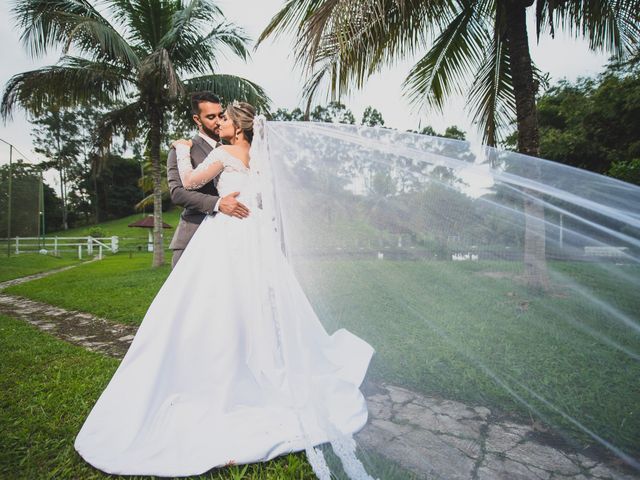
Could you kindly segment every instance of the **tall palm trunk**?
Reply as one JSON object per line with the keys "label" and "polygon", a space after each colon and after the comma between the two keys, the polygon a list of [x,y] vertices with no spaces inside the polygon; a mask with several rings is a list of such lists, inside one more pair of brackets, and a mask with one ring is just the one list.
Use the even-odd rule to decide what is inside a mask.
{"label": "tall palm trunk", "polygon": [[[529,48],[526,21],[526,8],[532,5],[533,0],[506,0],[505,5],[507,26],[506,31],[509,48],[515,98],[518,134],[518,152],[535,157],[539,157],[539,133],[535,99],[536,87],[534,82],[532,64]],[[524,210],[525,218],[524,258],[526,282],[530,287],[548,289],[549,282],[546,264],[544,207],[541,199],[537,193],[530,190],[525,190]]]}
{"label": "tall palm trunk", "polygon": [[152,172],[154,203],[153,253],[153,267],[158,267],[164,265],[164,255],[162,219],[162,196],[161,179],[160,150],[162,122],[162,112],[155,101],[150,107],[150,154],[152,166]]}

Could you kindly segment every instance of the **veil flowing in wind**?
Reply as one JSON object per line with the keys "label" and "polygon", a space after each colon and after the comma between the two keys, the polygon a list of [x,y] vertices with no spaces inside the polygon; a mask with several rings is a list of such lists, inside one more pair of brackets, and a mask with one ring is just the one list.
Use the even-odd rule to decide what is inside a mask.
{"label": "veil flowing in wind", "polygon": [[[304,376],[305,366],[287,364],[287,348],[282,351],[302,431],[314,432],[320,427],[331,441],[318,446],[310,432],[306,452],[318,478],[382,479],[431,478],[500,478],[501,472],[522,467],[548,478],[594,472],[598,468],[602,479],[640,473],[640,187],[545,160],[453,140],[378,128],[306,122],[267,122],[257,119],[251,166],[261,184],[264,248],[284,251],[314,310],[329,333],[345,327],[376,349],[362,386],[368,405],[368,423],[353,436],[333,421],[331,407],[322,402],[323,392]],[[274,309],[286,308],[286,297],[269,300]]]}

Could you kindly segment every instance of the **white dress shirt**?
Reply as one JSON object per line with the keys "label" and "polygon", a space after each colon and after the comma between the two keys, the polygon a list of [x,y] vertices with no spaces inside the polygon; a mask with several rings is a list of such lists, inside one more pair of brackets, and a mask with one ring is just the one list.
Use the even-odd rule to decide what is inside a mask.
{"label": "white dress shirt", "polygon": [[[208,143],[214,149],[221,145],[221,144],[205,134],[199,130],[198,135]],[[219,211],[219,204],[221,199],[219,198],[217,202],[215,204],[213,208],[214,213]]]}

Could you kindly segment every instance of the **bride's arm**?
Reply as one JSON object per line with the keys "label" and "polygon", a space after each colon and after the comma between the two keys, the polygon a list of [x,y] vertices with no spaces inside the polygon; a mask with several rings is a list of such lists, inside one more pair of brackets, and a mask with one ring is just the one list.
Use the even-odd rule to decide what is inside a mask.
{"label": "bride's arm", "polygon": [[213,179],[223,170],[224,166],[222,162],[216,159],[216,149],[212,150],[201,164],[194,169],[191,163],[190,153],[191,141],[179,140],[173,143],[176,151],[178,169],[181,181],[185,189],[190,190],[198,189]]}

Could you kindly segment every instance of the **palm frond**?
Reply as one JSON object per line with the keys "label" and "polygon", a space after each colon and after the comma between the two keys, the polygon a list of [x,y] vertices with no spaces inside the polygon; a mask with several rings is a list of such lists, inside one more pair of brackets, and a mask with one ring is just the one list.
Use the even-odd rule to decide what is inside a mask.
{"label": "palm frond", "polygon": [[311,105],[318,91],[327,78],[332,79],[334,78],[333,71],[333,64],[327,62],[323,67],[312,74],[305,83],[303,89],[302,96],[306,104],[305,106],[304,117],[308,119],[310,114]]}
{"label": "palm frond", "polygon": [[137,69],[140,64],[140,60],[133,47],[129,45],[123,37],[112,26],[97,20],[89,19],[82,17],[75,17],[72,19],[74,25],[68,34],[64,47],[64,52],[66,55],[73,46],[81,53],[86,53],[95,60],[108,61],[133,69]]}
{"label": "palm frond", "polygon": [[473,122],[479,124],[480,129],[483,133],[483,143],[490,146],[496,146],[500,138],[500,128],[510,124],[515,116],[515,99],[511,76],[508,49],[502,38],[498,29],[496,29],[492,43],[487,50],[480,68],[475,77],[468,95],[467,106],[471,111],[473,116]]}
{"label": "palm frond", "polygon": [[118,22],[125,26],[131,39],[138,47],[149,53],[163,47],[162,43],[163,39],[172,29],[175,15],[182,9],[182,1],[134,0],[109,0],[111,14]]}
{"label": "palm frond", "polygon": [[250,56],[247,48],[248,38],[240,28],[228,22],[224,22],[215,26],[204,36],[196,32],[180,38],[180,42],[173,47],[171,51],[176,67],[186,72],[204,74],[213,72],[217,64],[217,58],[225,49],[245,60]]}
{"label": "palm frond", "polygon": [[[145,208],[154,206],[154,193],[152,192],[135,205],[134,207],[137,211],[141,211]],[[161,181],[161,189],[162,199],[165,200],[169,199],[170,193],[167,180],[163,177]],[[145,180],[140,186],[145,188],[145,191],[150,191],[153,187],[153,183],[151,178],[149,175],[149,180]]]}
{"label": "palm frond", "polygon": [[21,0],[14,5],[13,13],[22,32],[21,39],[33,56],[43,55],[50,48],[60,44],[65,45],[65,54],[73,44],[81,53],[89,53],[93,59],[114,62],[134,68],[139,61],[133,49],[108,20],[87,0]]}
{"label": "palm frond", "polygon": [[203,40],[210,43],[215,47],[218,48],[223,46],[227,48],[234,54],[246,61],[251,56],[246,46],[250,39],[241,28],[230,23],[224,22],[219,24],[215,27],[205,36]]}
{"label": "palm frond", "polygon": [[454,93],[463,93],[469,77],[476,70],[483,60],[484,46],[491,43],[485,13],[481,11],[470,1],[447,26],[438,37],[429,51],[413,67],[403,85],[406,93],[413,104],[430,106],[442,110],[446,97]]}
{"label": "palm frond", "polygon": [[555,28],[561,28],[575,36],[587,39],[592,50],[603,50],[621,58],[633,51],[633,46],[640,41],[640,0],[579,0],[568,2],[555,2],[551,0],[539,0],[537,24],[539,32],[549,27],[553,35]]}
{"label": "palm frond", "polygon": [[[397,60],[413,53],[427,44],[431,31],[452,15],[451,2],[425,2],[417,0],[359,0],[350,2],[327,0],[315,4],[313,11],[297,14],[301,19],[296,40],[296,56],[298,63],[306,67],[308,79],[304,95],[310,100],[311,85],[316,93],[325,83],[329,86],[332,98],[337,98],[355,88],[361,88],[371,75]],[[282,22],[291,21],[284,14]],[[275,30],[266,29],[264,36]],[[285,29],[285,25],[273,28]]]}
{"label": "palm frond", "polygon": [[145,108],[143,102],[136,101],[110,111],[104,114],[99,118],[97,126],[97,137],[96,141],[99,147],[106,148],[111,144],[112,139],[115,134],[121,135],[125,142],[132,141],[138,137],[139,130],[145,119]]}
{"label": "palm frond", "polygon": [[75,26],[68,20],[72,17],[81,17],[96,20],[104,19],[87,0],[23,0],[15,3],[12,13],[17,21],[17,26],[22,32],[20,39],[33,56],[44,55],[50,48],[66,41],[69,31]]}
{"label": "palm frond", "polygon": [[256,46],[262,43],[267,37],[272,36],[276,37],[279,35],[288,31],[297,30],[301,27],[305,19],[317,9],[325,0],[288,0],[282,8],[274,16],[259,37],[257,41]]}
{"label": "palm frond", "polygon": [[222,11],[214,4],[210,1],[206,0],[189,0],[186,6],[175,11],[172,16],[170,28],[160,40],[158,47],[163,48],[172,49],[175,45],[179,45],[183,37],[195,36],[200,38],[199,32],[203,31],[206,26],[218,21],[218,17],[224,17]]}
{"label": "palm frond", "polygon": [[269,110],[270,100],[265,91],[258,85],[246,79],[231,75],[214,74],[190,79],[184,82],[186,92],[206,90],[214,92],[227,102],[235,99],[240,101],[244,101],[253,105],[260,111],[265,112]]}
{"label": "palm frond", "polygon": [[84,102],[93,101],[108,103],[122,96],[133,80],[128,76],[128,72],[121,68],[107,63],[94,62],[80,58],[67,56],[62,58],[60,62],[56,65],[17,74],[10,79],[5,88],[0,109],[0,115],[5,119],[10,118],[15,107],[19,105],[37,115],[53,101],[62,107],[68,107],[75,106]]}

